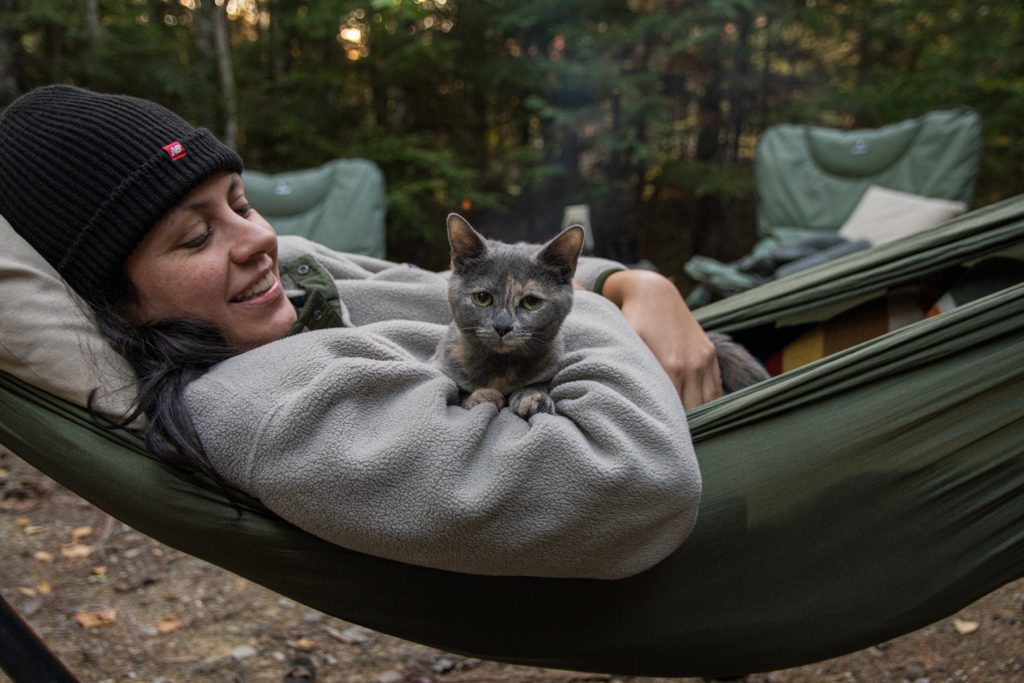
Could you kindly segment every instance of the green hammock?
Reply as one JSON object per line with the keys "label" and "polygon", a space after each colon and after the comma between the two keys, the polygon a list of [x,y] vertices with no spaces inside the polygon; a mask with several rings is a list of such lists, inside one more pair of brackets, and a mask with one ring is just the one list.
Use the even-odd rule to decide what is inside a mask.
{"label": "green hammock", "polygon": [[[171,471],[146,456],[138,439],[93,427],[85,411],[0,374],[0,442],[61,483],[141,532],[327,613],[390,634],[458,653],[522,664],[645,675],[735,675],[803,664],[869,646],[938,620],[1024,573],[1024,286],[1017,285],[760,384],[692,412],[691,425],[706,490],[695,532],[674,554],[648,572],[619,581],[487,577],[432,570],[367,556],[329,544],[276,518],[251,501],[240,513],[208,482]],[[816,317],[891,286],[1024,242],[1023,197],[967,215],[929,233],[853,256],[720,302],[697,313],[708,326],[737,330]]]}

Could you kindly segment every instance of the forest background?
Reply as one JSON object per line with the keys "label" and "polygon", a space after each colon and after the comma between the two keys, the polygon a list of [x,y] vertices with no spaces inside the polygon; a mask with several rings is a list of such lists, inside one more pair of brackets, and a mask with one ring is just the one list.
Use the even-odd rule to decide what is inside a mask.
{"label": "forest background", "polygon": [[442,217],[459,210],[484,230],[519,239],[543,239],[557,231],[566,204],[589,204],[598,253],[628,262],[644,256],[683,285],[682,264],[695,252],[727,260],[743,255],[756,238],[752,159],[757,140],[766,127],[781,122],[804,122],[846,128],[873,128],[942,108],[965,105],[981,113],[985,146],[973,204],[981,206],[1024,190],[1024,6],[1017,0],[380,0],[0,0],[0,108],[37,85],[61,82],[155,99],[239,149],[249,168],[271,172],[312,167],[338,157],[363,157],[378,163],[387,181],[389,258],[441,269],[447,259]]}

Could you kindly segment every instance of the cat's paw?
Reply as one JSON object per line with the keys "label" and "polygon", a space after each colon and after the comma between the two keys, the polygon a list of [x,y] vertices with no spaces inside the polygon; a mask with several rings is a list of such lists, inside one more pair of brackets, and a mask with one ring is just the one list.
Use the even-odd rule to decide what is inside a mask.
{"label": "cat's paw", "polygon": [[505,404],[504,396],[500,391],[490,388],[480,388],[472,392],[463,403],[463,407],[467,409],[471,409],[476,406],[485,403],[492,403],[500,410]]}
{"label": "cat's paw", "polygon": [[509,401],[509,407],[515,414],[525,419],[537,413],[556,414],[555,403],[547,393],[536,389],[522,389],[512,394]]}

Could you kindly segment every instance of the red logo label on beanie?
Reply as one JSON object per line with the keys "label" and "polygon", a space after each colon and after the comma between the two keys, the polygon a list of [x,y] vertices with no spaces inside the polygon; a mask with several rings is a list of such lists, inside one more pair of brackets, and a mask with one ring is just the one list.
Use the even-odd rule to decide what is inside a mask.
{"label": "red logo label on beanie", "polygon": [[168,154],[171,160],[175,161],[185,156],[186,152],[182,143],[178,141],[174,141],[169,144],[164,146],[163,148]]}

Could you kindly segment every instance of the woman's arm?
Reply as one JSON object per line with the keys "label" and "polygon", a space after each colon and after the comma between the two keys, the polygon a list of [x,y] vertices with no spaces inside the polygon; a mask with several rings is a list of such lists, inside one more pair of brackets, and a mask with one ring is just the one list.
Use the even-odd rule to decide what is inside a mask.
{"label": "woman's arm", "polygon": [[642,270],[626,270],[613,273],[604,280],[602,294],[618,306],[626,319],[655,355],[679,393],[686,408],[690,409],[721,396],[723,392],[714,346],[690,311],[674,283],[658,273]]}
{"label": "woman's arm", "polygon": [[406,321],[389,321],[357,328],[310,332],[267,345],[223,363],[188,387],[188,407],[214,467],[228,482],[252,494],[285,519],[343,547],[404,562],[469,573],[617,579],[649,568],[675,549],[694,525],[700,496],[700,478],[681,402],[653,356],[607,300],[582,292],[564,328],[567,349],[551,387],[559,415],[537,415],[527,421],[491,406],[462,409],[455,383],[426,362],[446,327]]}

